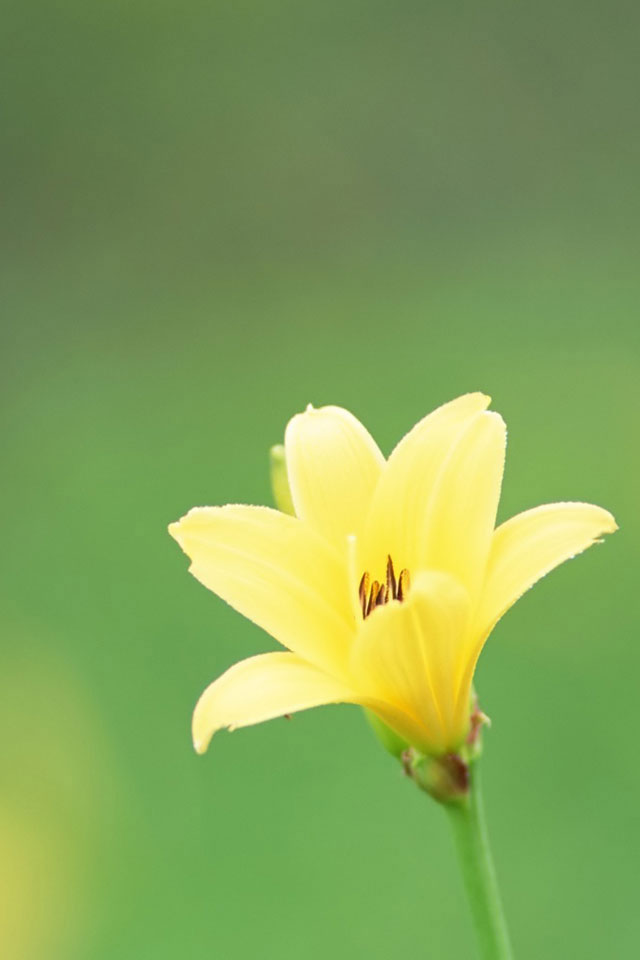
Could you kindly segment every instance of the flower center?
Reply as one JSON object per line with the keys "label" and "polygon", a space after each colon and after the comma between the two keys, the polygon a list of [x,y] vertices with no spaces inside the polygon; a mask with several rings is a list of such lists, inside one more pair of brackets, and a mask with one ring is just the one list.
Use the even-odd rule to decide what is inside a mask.
{"label": "flower center", "polygon": [[408,569],[404,568],[396,579],[392,558],[388,555],[386,570],[386,582],[372,581],[368,570],[363,573],[359,586],[359,597],[363,618],[367,618],[375,607],[383,605],[393,599],[401,601],[406,598],[410,585],[410,575]]}

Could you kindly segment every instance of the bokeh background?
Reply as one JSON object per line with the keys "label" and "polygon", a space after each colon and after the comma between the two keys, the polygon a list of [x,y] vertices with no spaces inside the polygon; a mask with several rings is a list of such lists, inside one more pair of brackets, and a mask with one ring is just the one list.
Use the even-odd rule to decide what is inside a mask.
{"label": "bokeh background", "polygon": [[195,582],[165,527],[195,503],[268,502],[267,450],[306,402],[345,404],[366,422],[386,452],[423,413],[464,391],[488,390],[511,428],[501,518],[543,501],[586,498],[614,510],[622,532],[545,579],[499,624],[482,658],[478,682],[483,707],[493,718],[484,765],[489,823],[518,958],[637,957],[639,576],[639,381],[638,5],[630,2],[440,3],[371,1],[174,3],[167,0],[4,2],[0,46],[3,77],[2,164],[2,636],[0,663],[0,954],[8,960],[159,960],[198,957],[473,957],[472,934],[443,813],[413,788],[376,744],[357,708],[329,707],[215,739],[204,759],[192,753],[190,711],[203,686],[235,660],[274,645]]}

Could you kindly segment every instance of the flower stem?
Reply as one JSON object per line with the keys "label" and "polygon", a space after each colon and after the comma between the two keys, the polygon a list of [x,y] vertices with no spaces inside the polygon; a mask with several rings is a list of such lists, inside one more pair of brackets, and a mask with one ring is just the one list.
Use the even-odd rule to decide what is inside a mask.
{"label": "flower stem", "polygon": [[478,761],[471,768],[471,780],[469,794],[463,802],[447,804],[446,808],[452,828],[461,867],[464,883],[471,908],[477,939],[482,960],[512,960],[512,953],[490,850],[484,815]]}

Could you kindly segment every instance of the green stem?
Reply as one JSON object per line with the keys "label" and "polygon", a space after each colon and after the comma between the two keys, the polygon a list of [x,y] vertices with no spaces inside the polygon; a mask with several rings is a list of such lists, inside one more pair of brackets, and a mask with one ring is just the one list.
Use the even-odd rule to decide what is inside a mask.
{"label": "green stem", "polygon": [[471,789],[465,801],[446,805],[454,835],[465,887],[470,904],[481,956],[485,960],[512,960],[512,953],[505,919],[500,899],[496,876],[491,855],[484,815],[478,761],[471,768]]}

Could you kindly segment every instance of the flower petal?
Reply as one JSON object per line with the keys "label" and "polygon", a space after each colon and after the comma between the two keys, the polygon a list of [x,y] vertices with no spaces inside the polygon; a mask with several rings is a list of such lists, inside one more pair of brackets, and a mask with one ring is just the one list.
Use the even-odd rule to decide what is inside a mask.
{"label": "flower petal", "polygon": [[415,719],[420,729],[418,747],[431,753],[441,753],[458,747],[466,732],[469,720],[469,689],[465,698],[459,689],[459,679],[465,672],[464,654],[469,620],[469,598],[463,587],[449,575],[430,571],[419,574],[405,602],[392,601],[375,609],[364,622],[354,644],[352,658],[353,672],[359,689],[392,705]]}
{"label": "flower petal", "polygon": [[590,504],[569,502],[543,505],[519,514],[498,527],[494,533],[480,607],[476,619],[477,628],[473,634],[485,638],[497,621],[516,600],[538,580],[555,567],[591,546],[602,534],[614,532],[617,528],[614,518],[608,511]]}
{"label": "flower petal", "polygon": [[369,504],[384,464],[384,458],[371,436],[360,422],[348,411],[333,405],[316,409],[309,407],[305,413],[294,416],[287,426],[285,436],[286,460],[292,496],[297,516],[310,525],[342,551],[345,549],[346,537],[351,534],[359,535],[364,524]]}
{"label": "flower petal", "polygon": [[352,693],[346,685],[318,670],[294,654],[281,652],[260,655],[238,662],[207,687],[196,705],[192,723],[193,742],[197,752],[204,753],[215,731],[225,727],[231,730],[324,704],[349,701],[353,699]]}
{"label": "flower petal", "polygon": [[374,495],[366,524],[362,564],[375,578],[383,574],[389,553],[398,569],[405,567],[416,570],[419,554],[419,541],[423,521],[441,469],[470,419],[488,406],[491,398],[481,393],[472,393],[460,397],[438,408],[422,420],[401,440],[390,456]]}
{"label": "flower petal", "polygon": [[214,733],[225,727],[232,730],[321,705],[340,702],[357,703],[372,709],[392,727],[404,733],[415,734],[415,723],[401,711],[374,698],[363,697],[353,691],[349,685],[322,672],[294,654],[282,652],[262,654],[236,663],[210,685],[201,696],[194,711],[192,726],[193,743],[197,752],[204,754]]}
{"label": "flower petal", "polygon": [[355,625],[344,566],[336,553],[325,541],[297,519],[265,507],[230,505],[231,506],[195,508],[168,529],[192,561],[190,572],[201,582],[245,616],[254,621],[282,644],[328,672],[341,675],[346,666]]}
{"label": "flower petal", "polygon": [[482,412],[473,417],[459,436],[440,472],[425,514],[421,519],[420,553],[418,567],[445,571],[463,583],[471,596],[472,602],[476,600],[483,581],[494,529],[504,466],[506,439],[506,426],[498,413]]}

